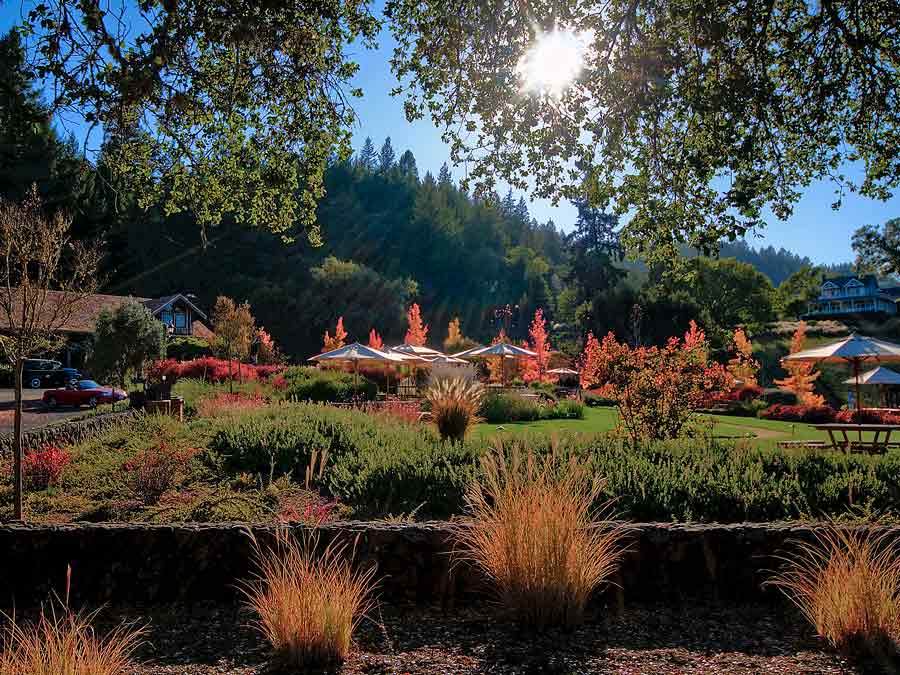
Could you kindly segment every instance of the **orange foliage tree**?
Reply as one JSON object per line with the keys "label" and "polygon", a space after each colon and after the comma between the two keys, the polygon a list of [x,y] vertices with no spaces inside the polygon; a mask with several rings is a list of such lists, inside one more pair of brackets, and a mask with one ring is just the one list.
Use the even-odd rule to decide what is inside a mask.
{"label": "orange foliage tree", "polygon": [[[504,370],[504,359],[500,358],[486,358],[486,364],[488,371],[488,382],[502,382]],[[505,343],[509,341],[502,327],[499,334],[491,340],[491,346],[501,343]]]}
{"label": "orange foliage tree", "polygon": [[410,307],[407,313],[408,329],[404,339],[405,344],[420,346],[425,346],[428,330],[428,326],[423,324],[420,309],[418,303],[413,303]]}
{"label": "orange foliage tree", "polygon": [[373,327],[370,331],[369,337],[368,346],[377,349],[383,349],[383,341],[381,337]]}
{"label": "orange foliage tree", "polygon": [[[815,370],[815,364],[811,362],[801,362],[782,359],[780,364],[788,373],[787,378],[775,380],[776,385],[793,392],[797,395],[799,403],[810,406],[820,406],[825,405],[825,398],[815,393],[815,382],[821,373]],[[801,320],[792,338],[790,349],[790,355],[803,350],[806,337],[806,323]]]}
{"label": "orange foliage tree", "polygon": [[261,365],[272,364],[277,363],[279,356],[279,351],[274,341],[269,333],[261,326],[257,330],[256,335],[257,349],[256,362]]}
{"label": "orange foliage tree", "polygon": [[722,365],[709,362],[706,335],[692,320],[690,329],[682,339],[672,336],[664,347],[631,347],[626,343],[619,343],[611,332],[599,343],[591,333],[580,362],[582,386],[601,385],[601,394],[616,402],[622,423],[634,443],[642,439],[670,439],[678,436],[695,410],[705,405],[711,395],[727,390],[734,381]]}
{"label": "orange foliage tree", "polygon": [[727,370],[735,380],[740,380],[744,386],[758,386],[756,375],[760,367],[759,362],[752,356],[752,344],[741,327],[735,329],[732,340],[734,352],[734,356],[728,361]]}
{"label": "orange foliage tree", "polygon": [[323,337],[323,352],[334,350],[344,346],[348,333],[344,330],[343,320],[342,316],[338,318],[333,338],[326,329],[326,331]]}
{"label": "orange foliage tree", "polygon": [[546,322],[543,315],[543,310],[539,308],[535,312],[534,317],[529,329],[530,343],[524,346],[537,354],[536,357],[526,359],[523,370],[523,378],[525,382],[549,382],[555,379],[548,373],[551,351],[549,338],[546,328]]}

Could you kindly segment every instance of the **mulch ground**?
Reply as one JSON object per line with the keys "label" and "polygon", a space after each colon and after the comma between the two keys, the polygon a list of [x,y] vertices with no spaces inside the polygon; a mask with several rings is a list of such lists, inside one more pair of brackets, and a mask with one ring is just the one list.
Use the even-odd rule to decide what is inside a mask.
{"label": "mulch ground", "polygon": [[[353,654],[335,673],[339,675],[459,675],[479,673],[502,675],[576,675],[584,673],[649,674],[815,674],[861,673],[866,671],[824,648],[792,613],[782,616],[770,607],[691,606],[673,608],[653,606],[631,607],[622,615],[599,613],[574,633],[535,635],[522,631],[485,610],[437,611],[382,609],[360,625]],[[253,618],[238,608],[105,609],[103,623],[124,619],[148,624],[147,643],[139,653],[140,666],[131,675],[268,675],[268,646],[249,624]]]}

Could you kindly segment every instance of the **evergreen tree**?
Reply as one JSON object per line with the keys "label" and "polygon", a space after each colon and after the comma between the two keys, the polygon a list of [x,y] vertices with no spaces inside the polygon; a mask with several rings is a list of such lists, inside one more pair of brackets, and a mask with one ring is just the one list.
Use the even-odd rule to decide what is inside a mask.
{"label": "evergreen tree", "polygon": [[510,187],[506,195],[500,203],[499,207],[501,212],[505,216],[509,218],[513,217],[515,210],[515,203],[512,191]]}
{"label": "evergreen tree", "polygon": [[448,166],[446,162],[444,162],[441,167],[438,176],[438,184],[442,187],[451,187],[453,184],[452,177]]}
{"label": "evergreen tree", "polygon": [[375,148],[371,138],[367,136],[360,151],[357,164],[366,171],[375,171],[377,159]]}
{"label": "evergreen tree", "polygon": [[398,165],[401,175],[418,180],[418,172],[415,158],[413,154],[410,150],[406,150],[401,156]]}
{"label": "evergreen tree", "polygon": [[390,137],[388,136],[385,140],[381,148],[379,155],[379,168],[382,173],[387,173],[395,166],[395,153],[392,146]]}
{"label": "evergreen tree", "polygon": [[0,40],[0,195],[14,201],[22,201],[32,184],[37,184],[45,208],[50,212],[60,210],[72,213],[76,210],[82,186],[81,178],[83,163],[77,155],[74,140],[62,141],[52,126],[49,113],[33,83],[33,75],[27,68],[24,49],[18,31],[14,29]]}

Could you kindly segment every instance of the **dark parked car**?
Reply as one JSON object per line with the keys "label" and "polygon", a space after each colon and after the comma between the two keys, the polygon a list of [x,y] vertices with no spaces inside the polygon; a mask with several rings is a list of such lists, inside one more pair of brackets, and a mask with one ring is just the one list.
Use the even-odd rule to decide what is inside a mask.
{"label": "dark parked car", "polygon": [[129,395],[124,391],[109,387],[104,387],[91,380],[81,380],[76,383],[67,385],[64,389],[54,389],[43,392],[43,401],[50,409],[59,405],[70,406],[78,406],[87,405],[93,408],[100,404],[107,403],[114,403],[126,399]]}
{"label": "dark parked car", "polygon": [[77,369],[61,367],[61,363],[57,361],[41,359],[25,359],[23,371],[23,386],[33,388],[62,387],[81,379],[82,375]]}

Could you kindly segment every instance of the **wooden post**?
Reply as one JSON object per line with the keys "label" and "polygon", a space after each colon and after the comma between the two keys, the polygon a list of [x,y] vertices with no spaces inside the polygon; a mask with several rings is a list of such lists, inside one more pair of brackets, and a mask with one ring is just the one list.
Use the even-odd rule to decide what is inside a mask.
{"label": "wooden post", "polygon": [[24,359],[20,355],[15,364],[15,383],[14,436],[14,520],[20,521],[24,520],[23,498],[24,494],[23,469],[23,434],[22,423],[23,405],[22,398]]}

